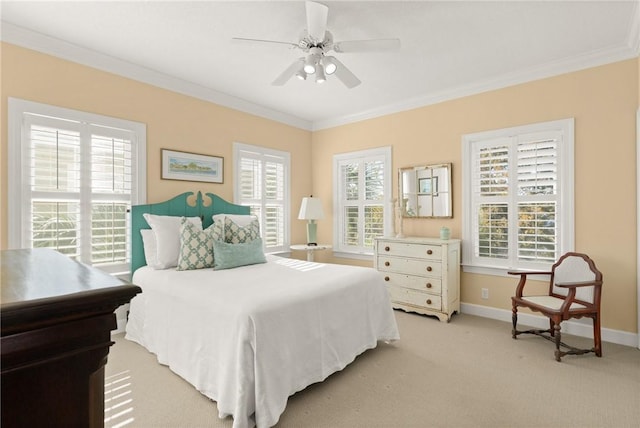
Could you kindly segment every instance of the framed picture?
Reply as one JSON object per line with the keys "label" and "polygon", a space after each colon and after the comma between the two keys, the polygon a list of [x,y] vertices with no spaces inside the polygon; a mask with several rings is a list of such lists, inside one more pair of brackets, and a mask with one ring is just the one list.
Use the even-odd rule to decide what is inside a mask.
{"label": "framed picture", "polygon": [[162,179],[193,181],[216,183],[223,183],[223,158],[221,157],[163,149],[161,150],[162,166]]}
{"label": "framed picture", "polygon": [[438,191],[438,177],[432,177],[430,178],[420,178],[418,181],[419,189],[419,193],[422,194],[437,195]]}

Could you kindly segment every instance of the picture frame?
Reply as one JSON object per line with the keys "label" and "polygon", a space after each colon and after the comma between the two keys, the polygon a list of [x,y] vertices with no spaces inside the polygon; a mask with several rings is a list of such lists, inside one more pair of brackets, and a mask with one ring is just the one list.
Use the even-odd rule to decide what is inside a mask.
{"label": "picture frame", "polygon": [[216,183],[223,183],[224,175],[224,158],[216,156],[165,149],[161,149],[161,178],[169,180],[177,180]]}
{"label": "picture frame", "polygon": [[430,177],[428,178],[422,178],[418,179],[418,188],[420,194],[431,195],[437,195],[438,191],[438,177]]}

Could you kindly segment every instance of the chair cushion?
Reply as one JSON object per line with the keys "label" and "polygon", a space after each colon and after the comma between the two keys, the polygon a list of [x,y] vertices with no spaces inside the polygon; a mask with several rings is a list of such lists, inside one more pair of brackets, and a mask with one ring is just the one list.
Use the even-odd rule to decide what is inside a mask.
{"label": "chair cushion", "polygon": [[[523,296],[521,300],[528,302],[554,310],[559,310],[564,301],[564,299],[557,298],[552,296],[544,295],[539,296]],[[574,310],[583,309],[587,308],[583,305],[575,302],[573,302],[570,307],[569,311]]]}

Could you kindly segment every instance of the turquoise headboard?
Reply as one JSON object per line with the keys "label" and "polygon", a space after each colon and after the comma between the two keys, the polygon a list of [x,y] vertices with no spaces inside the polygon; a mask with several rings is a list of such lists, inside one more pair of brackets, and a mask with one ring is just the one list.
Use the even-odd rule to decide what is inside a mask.
{"label": "turquoise headboard", "polygon": [[202,192],[198,192],[195,198],[195,205],[190,205],[187,200],[190,197],[195,194],[192,192],[186,192],[166,201],[154,204],[138,205],[133,206],[131,212],[131,243],[132,247],[131,258],[131,274],[137,269],[146,265],[141,233],[140,229],[151,229],[143,216],[144,213],[159,215],[182,216],[199,216],[202,220],[204,229],[213,223],[212,216],[215,214],[250,214],[250,207],[230,203],[216,195],[211,193],[204,194],[208,199],[206,206],[203,199]]}

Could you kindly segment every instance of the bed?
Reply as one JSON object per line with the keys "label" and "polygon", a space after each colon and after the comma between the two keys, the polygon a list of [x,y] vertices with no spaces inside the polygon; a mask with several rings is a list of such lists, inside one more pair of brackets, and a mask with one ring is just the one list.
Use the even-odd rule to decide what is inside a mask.
{"label": "bed", "polygon": [[[209,268],[186,270],[171,268],[159,270],[148,266],[141,234],[149,227],[145,215],[201,218],[202,228],[213,228],[212,217],[217,214],[248,215],[248,207],[234,205],[211,193],[205,195],[209,203],[205,205],[202,194],[183,193],[163,203],[132,207],[132,282],[144,290],[132,300],[125,337],[140,344],[156,355],[159,363],[167,366],[206,396],[216,401],[220,418],[232,416],[234,428],[274,426],[284,411],[289,396],[343,369],[363,352],[376,347],[379,341],[391,342],[400,338],[384,282],[379,273],[370,268],[309,262],[267,255],[263,262],[227,269]],[[216,245],[213,257],[220,248]]]}

